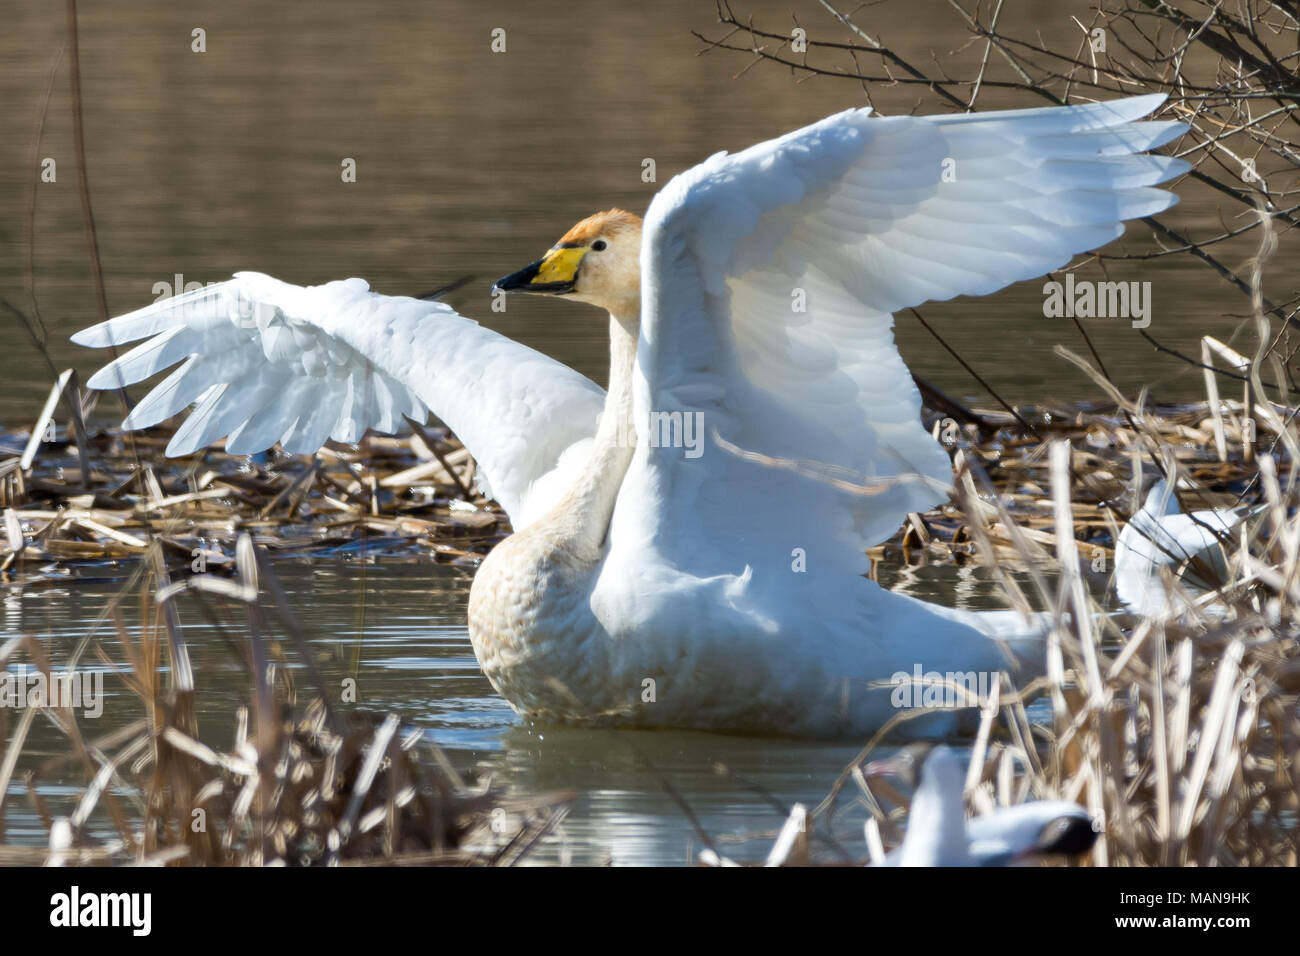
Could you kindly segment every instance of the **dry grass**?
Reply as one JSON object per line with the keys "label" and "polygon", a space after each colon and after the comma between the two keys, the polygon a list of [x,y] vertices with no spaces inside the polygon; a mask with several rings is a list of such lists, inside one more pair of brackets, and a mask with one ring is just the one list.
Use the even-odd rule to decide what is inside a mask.
{"label": "dry grass", "polygon": [[[1300,435],[1286,406],[1259,402],[1248,411],[1258,425],[1249,427],[1242,403],[1215,403],[1160,416],[1116,396],[1108,414],[1079,412],[1056,421],[1050,441],[1009,462],[1002,448],[972,443],[958,453],[957,504],[911,523],[896,547],[927,532],[918,550],[930,560],[964,561],[971,552],[995,573],[1010,603],[1053,610],[1047,677],[1015,689],[1006,677],[987,699],[967,698],[981,713],[965,793],[973,814],[1029,800],[1060,797],[1089,808],[1101,834],[1089,861],[1096,865],[1296,865],[1300,849],[1300,487],[1288,465],[1300,450]],[[1182,592],[1198,609],[1175,619],[1143,619],[1107,611],[1099,567],[1110,568],[1110,544],[1132,496],[1118,476],[1153,461],[1188,487],[1180,490],[1184,511],[1260,501],[1264,507],[1232,537],[1222,541],[1228,571],[1212,592]],[[865,747],[810,816],[809,833],[853,800],[869,809],[868,842],[876,857],[900,840],[906,798],[879,781],[866,782],[860,768],[900,724],[927,711],[904,711]],[[1025,704],[1046,695],[1050,718],[1030,720]],[[1248,453],[1249,437],[1258,430],[1259,454]],[[1018,582],[1027,576],[1033,587],[1028,595]],[[1171,575],[1167,587],[1184,587]]]}
{"label": "dry grass", "polygon": [[[47,718],[61,731],[65,747],[53,756],[31,755],[23,777],[28,796],[49,837],[47,847],[0,842],[0,864],[287,865],[506,865],[519,861],[568,811],[574,794],[558,792],[511,799],[495,786],[467,784],[421,730],[401,723],[396,714],[345,713],[331,705],[305,639],[266,560],[246,534],[237,543],[239,574],[233,581],[196,575],[206,588],[169,583],[160,545],[152,544],[133,583],[118,600],[137,597],[142,625],[134,636],[124,624],[117,601],[106,610],[116,629],[109,639],[89,635],[62,666],[71,671],[88,650],[119,675],[132,693],[112,700],[116,729],[95,738],[85,737],[72,707],[26,707],[11,732],[6,709],[0,713],[0,841],[4,841],[4,797],[37,717]],[[225,748],[201,735],[195,717],[196,682],[174,603],[186,590],[195,601],[231,599],[247,608],[248,700],[238,703],[235,738]],[[43,641],[19,635],[0,646],[0,668],[21,655],[49,680],[53,667]],[[80,774],[87,782],[63,815],[51,810],[43,787]],[[293,642],[313,685],[305,692],[295,686],[280,642]],[[269,625],[271,611],[279,615],[279,634]]]}
{"label": "dry grass", "polygon": [[127,435],[115,429],[99,431],[88,438],[94,463],[84,478],[76,461],[73,429],[54,429],[53,442],[35,441],[49,432],[50,420],[44,413],[27,434],[0,432],[0,505],[7,517],[0,552],[0,573],[30,584],[40,579],[48,562],[133,563],[157,540],[173,570],[231,568],[236,537],[244,530],[275,556],[324,556],[354,552],[428,555],[440,562],[473,564],[510,530],[501,509],[472,491],[474,464],[467,451],[443,429],[422,429],[402,438],[371,436],[361,446],[329,445],[316,456],[229,456],[219,448],[185,459],[168,459],[162,454],[171,433],[165,428]]}

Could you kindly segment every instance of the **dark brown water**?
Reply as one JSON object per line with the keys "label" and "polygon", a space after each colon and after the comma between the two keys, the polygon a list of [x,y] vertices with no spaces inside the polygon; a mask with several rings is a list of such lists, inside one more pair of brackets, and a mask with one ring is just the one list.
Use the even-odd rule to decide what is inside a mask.
{"label": "dark brown water", "polygon": [[[712,2],[598,3],[430,2],[147,3],[82,3],[80,30],[87,166],[110,311],[119,313],[153,301],[157,283],[221,280],[240,268],[259,270],[299,284],[360,275],[382,292],[415,294],[467,274],[474,279],[450,300],[462,312],[604,380],[607,357],[604,318],[562,300],[513,302],[505,315],[490,311],[489,283],[535,258],[578,218],[615,204],[641,212],[666,179],[720,149],[737,149],[865,101],[854,84],[821,78],[799,83],[779,68],[761,64],[733,80],[749,59],[703,49],[691,29],[718,35]],[[699,843],[656,776],[635,759],[627,735],[523,728],[477,670],[464,628],[466,575],[420,564],[370,567],[339,563],[285,569],[284,576],[335,678],[356,668],[371,704],[420,720],[463,766],[485,765],[521,791],[573,786],[584,793],[579,810],[545,852],[579,861],[682,862]],[[47,79],[66,38],[62,4],[8,4],[0,54],[0,294],[29,311],[27,256],[55,363],[91,372],[98,358],[68,344],[67,335],[97,320],[78,194],[65,56],[58,68],[40,146],[34,146]],[[638,734],[631,737],[673,781],[710,831],[723,836],[775,828],[781,821],[764,799],[710,768],[721,760],[786,801],[819,799],[854,748],[685,734]],[[957,350],[1012,402],[1100,397],[1051,350],[1057,342],[1084,349],[1074,328],[1042,316],[1041,283],[1029,282],[987,299],[959,301],[923,310]],[[1207,331],[1229,337],[1247,303],[1202,267],[1174,258],[1112,267],[1111,278],[1152,280],[1156,337],[1190,351]],[[64,653],[98,615],[115,584],[5,593],[0,633],[40,632]],[[1126,389],[1149,383],[1165,398],[1200,397],[1200,374],[1157,355],[1121,320],[1088,326],[1113,376]],[[968,38],[945,2],[875,6],[861,15],[880,36],[919,63],[962,47]],[[0,353],[0,425],[20,429],[36,415],[50,378],[10,318],[2,317],[6,346]],[[975,384],[910,318],[901,318],[898,339],[909,364],[955,394],[987,403]],[[1049,38],[1070,36],[1087,4],[1008,0],[1002,20]],[[212,714],[227,713],[243,679],[232,661],[215,649],[198,659]],[[815,1],[768,0],[744,6],[775,29],[788,29],[792,8],[812,33],[830,34],[834,25]],[[1213,229],[1217,214],[1214,199],[1188,187],[1186,203],[1163,217],[1172,227]],[[33,242],[24,240],[28,186],[46,156],[55,160],[58,180],[36,186]],[[913,89],[880,88],[872,100],[885,113],[909,112],[919,100]],[[927,584],[932,596],[951,601],[960,588],[942,572]],[[1150,250],[1149,230],[1134,224],[1125,239],[1136,252]],[[983,107],[1041,105],[989,91]],[[977,44],[958,53],[954,65],[976,63],[982,50]],[[206,30],[207,53],[190,51],[194,28]],[[357,182],[341,182],[343,159],[356,160]],[[506,30],[506,53],[490,51],[494,28]],[[641,181],[645,158],[655,159],[658,183]],[[190,644],[202,648],[207,632],[190,621]],[[1251,251],[1246,246],[1223,250],[1234,267]],[[762,843],[727,847],[742,856],[762,852]]]}
{"label": "dark brown water", "polygon": [[[238,269],[255,269],[301,284],[360,275],[381,291],[413,295],[466,274],[475,279],[452,299],[458,310],[604,380],[607,358],[604,320],[591,309],[559,301],[513,302],[505,315],[490,311],[489,282],[534,259],[579,217],[616,204],[641,212],[666,179],[721,149],[735,150],[865,101],[854,83],[818,77],[798,84],[779,67],[763,63],[733,80],[749,59],[704,48],[691,29],[720,37],[711,1],[675,0],[653,3],[388,2],[362,7],[341,0],[267,5],[246,0],[181,5],[147,2],[82,5],[80,27],[87,165],[110,310],[116,314],[151,302],[157,282],[222,280]],[[1084,347],[1072,324],[1043,317],[1041,283],[1027,282],[994,297],[930,306],[925,312],[962,355],[1012,402],[1098,397],[1085,380],[1051,352],[1055,343]],[[34,142],[47,80],[66,35],[61,5],[10,4],[0,45],[0,292],[27,310],[24,221]],[[97,317],[78,197],[65,56],[59,67],[38,157],[55,159],[58,181],[37,186],[33,255],[36,289],[57,364],[93,371],[97,359],[65,340]],[[1112,278],[1153,281],[1153,335],[1186,348],[1207,332],[1230,334],[1246,301],[1204,268],[1180,258],[1113,265]],[[1125,388],[1150,383],[1168,398],[1201,396],[1199,374],[1153,352],[1123,320],[1094,320],[1088,327],[1110,371]],[[864,22],[917,63],[961,47],[968,38],[943,0],[878,5]],[[0,421],[12,428],[38,410],[49,378],[5,317],[10,347],[0,354]],[[909,364],[956,394],[989,399],[910,317],[903,316],[898,336]],[[1067,38],[1085,4],[1010,1],[1002,17],[1022,33]],[[832,32],[826,13],[813,0],[765,0],[745,6],[772,29],[788,29],[791,8],[814,35]],[[1184,204],[1163,217],[1171,226],[1214,228],[1218,207],[1212,195],[1187,184]],[[884,113],[908,112],[920,101],[913,88],[881,87],[871,93]],[[1042,105],[988,88],[980,96],[984,107]],[[1148,228],[1135,223],[1125,240],[1134,251],[1152,251]],[[1253,250],[1248,244],[1218,248],[1234,268]],[[191,53],[191,30],[206,29],[207,53]],[[957,66],[979,62],[976,44],[951,60]],[[641,182],[645,158],[656,160],[657,184]],[[506,30],[506,53],[489,49],[494,28]],[[357,162],[357,182],[341,182],[344,158]]]}

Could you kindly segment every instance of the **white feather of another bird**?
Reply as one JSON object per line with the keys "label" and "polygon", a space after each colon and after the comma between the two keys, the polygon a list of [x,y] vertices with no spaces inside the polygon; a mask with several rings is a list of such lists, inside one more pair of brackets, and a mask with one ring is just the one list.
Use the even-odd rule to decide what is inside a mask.
{"label": "white feather of another bird", "polygon": [[[1150,616],[1162,616],[1188,609],[1191,603],[1165,580],[1161,569],[1175,569],[1186,562],[1201,562],[1213,575],[1221,576],[1226,568],[1221,541],[1232,534],[1253,512],[1247,508],[1196,511],[1189,514],[1182,513],[1176,496],[1165,479],[1158,479],[1149,491],[1142,506],[1121,531],[1115,546],[1114,577],[1116,596],[1134,613]],[[1198,579],[1193,568],[1189,583],[1209,586],[1213,583]],[[1209,613],[1215,613],[1214,605],[1206,605]]]}

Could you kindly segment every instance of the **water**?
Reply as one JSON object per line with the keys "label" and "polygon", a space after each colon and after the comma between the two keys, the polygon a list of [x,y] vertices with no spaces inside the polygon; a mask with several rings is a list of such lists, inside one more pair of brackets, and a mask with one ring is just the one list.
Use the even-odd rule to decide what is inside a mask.
{"label": "water", "polygon": [[[784,818],[777,806],[818,803],[863,742],[762,738],[691,732],[592,730],[530,725],[520,720],[481,674],[464,624],[471,577],[465,569],[394,559],[366,561],[277,562],[276,571],[294,601],[327,689],[338,698],[345,679],[356,680],[356,707],[378,713],[393,711],[428,732],[461,771],[490,776],[518,795],[574,788],[580,798],[559,832],[546,839],[528,861],[585,864],[680,864],[692,859],[704,845],[664,783],[669,782],[722,852],[739,860],[763,858]],[[122,592],[127,568],[80,567],[66,586],[0,589],[0,633],[40,634],[57,668],[93,630],[116,662],[124,660],[114,628],[104,622],[104,608]],[[248,676],[242,662],[192,604],[179,603],[197,682],[196,711],[202,738],[223,745],[234,737],[234,707],[248,703]],[[998,606],[995,586],[975,569],[941,566],[882,569],[881,582],[923,599],[952,601],[971,608]],[[35,725],[5,802],[9,840],[42,844],[46,839],[29,804],[20,773],[67,747],[61,734],[41,719]],[[103,717],[81,723],[87,736],[102,735],[141,715],[133,693],[112,673],[105,676]],[[843,800],[833,836],[852,855],[863,856],[862,811]],[[78,777],[49,779],[41,793],[56,807],[79,796]],[[139,618],[133,597],[119,603],[127,633],[136,634]],[[283,649],[300,685],[307,684],[300,656],[287,643]],[[227,617],[231,633],[240,633],[238,617]],[[87,658],[82,669],[101,668],[101,661]],[[834,860],[834,850],[822,845],[821,853]]]}
{"label": "water", "polygon": [[[427,731],[460,770],[489,775],[517,795],[575,788],[580,799],[558,834],[551,836],[529,861],[565,861],[580,864],[679,864],[690,860],[702,845],[683,812],[663,785],[668,780],[723,852],[738,858],[762,858],[783,818],[771,801],[818,803],[861,742],[816,742],[684,732],[590,730],[534,726],[521,721],[491,687],[477,666],[464,623],[470,578],[463,569],[384,560],[374,564],[281,562],[276,570],[296,600],[326,687],[338,695],[346,678],[356,679],[357,707],[376,712],[395,711]],[[56,665],[70,654],[122,585],[102,578],[64,587],[4,591],[0,625],[5,632],[41,634]],[[181,613],[197,679],[197,715],[202,738],[225,744],[232,739],[236,704],[247,703],[248,671],[202,616],[183,602]],[[96,737],[140,715],[134,696],[112,673],[105,677],[103,717],[81,722],[84,733]],[[45,842],[19,780],[6,797],[9,839]],[[62,749],[63,736],[43,721],[36,722],[19,771]],[[838,819],[836,833],[854,853],[861,855],[861,815],[849,810]],[[53,779],[42,791],[53,802],[76,795],[76,780]],[[284,650],[299,682],[306,682],[299,656],[287,645]],[[121,605],[127,628],[137,624],[133,600]],[[104,646],[120,661],[120,647],[109,629]],[[103,665],[88,659],[82,669]]]}
{"label": "water", "polygon": [[[158,283],[219,280],[240,269],[257,269],[301,284],[360,274],[381,291],[411,295],[469,274],[474,279],[450,299],[456,309],[604,381],[607,361],[606,324],[595,312],[564,301],[520,300],[505,315],[490,311],[489,282],[531,261],[579,217],[616,204],[641,213],[660,184],[720,148],[737,149],[864,101],[854,84],[819,79],[797,84],[783,70],[762,65],[733,80],[748,59],[702,49],[691,28],[718,36],[711,3],[607,4],[584,0],[540,8],[499,0],[462,4],[420,2],[275,4],[238,0],[198,7],[152,0],[131,4],[82,4],[80,38],[88,168],[110,310],[118,313],[153,301]],[[669,779],[726,852],[752,859],[768,842],[745,837],[779,827],[781,815],[753,788],[713,769],[721,762],[784,802],[819,800],[857,746],[691,734],[591,732],[524,727],[478,672],[463,624],[470,573],[421,563],[282,564],[281,572],[331,681],[357,676],[365,707],[396,710],[426,728],[463,768],[490,771],[518,792],[575,787],[581,803],[540,858],[623,863],[681,863],[700,843],[661,781]],[[960,353],[1014,403],[1099,397],[1083,377],[1051,353],[1057,341],[1084,351],[1074,327],[1043,318],[1041,286],[1030,281],[996,296],[927,307],[924,312]],[[61,5],[11,5],[0,41],[0,293],[27,310],[25,204],[41,101],[65,29]],[[97,320],[76,183],[64,59],[37,156],[57,160],[57,181],[37,187],[32,271],[55,365],[93,372],[98,358],[68,344],[67,335]],[[1188,352],[1206,331],[1230,338],[1246,302],[1188,258],[1112,264],[1111,279],[1151,279],[1156,307],[1151,333]],[[118,582],[78,581],[55,589],[4,590],[0,632],[40,633],[59,661],[99,618]],[[873,5],[861,14],[905,55],[926,65],[931,50],[956,51],[953,68],[979,63],[947,3]],[[1164,398],[1200,397],[1200,373],[1154,353],[1125,322],[1088,326],[1113,376],[1125,389],[1151,383]],[[202,690],[200,718],[222,741],[245,680],[235,659],[200,618],[185,619]],[[43,401],[50,377],[7,316],[11,346],[0,352],[0,426],[25,428]],[[904,316],[898,339],[909,365],[958,397],[990,401],[924,331]],[[1009,2],[1002,22],[1051,40],[1075,35],[1069,9],[1087,19],[1086,5]],[[906,583],[911,593],[980,607],[995,603],[990,587],[976,576],[935,568]],[[1215,228],[1214,198],[1188,186],[1183,206],[1161,218],[1176,228]],[[886,114],[910,111],[918,94],[901,87],[873,90],[874,104]],[[10,833],[40,840],[17,784],[9,799]],[[791,0],[764,0],[744,6],[780,30],[789,23]],[[825,11],[812,2],[793,5],[811,32],[832,33]],[[1041,105],[988,90],[985,107]],[[491,30],[507,30],[507,53],[490,52]],[[37,726],[36,751],[57,745],[53,731]],[[190,51],[194,28],[206,29],[207,53]],[[357,161],[357,182],[341,182],[340,163]],[[655,159],[658,183],[642,182],[644,159]],[[1147,250],[1146,229],[1133,226],[1128,241]],[[844,838],[861,848],[849,813]]]}
{"label": "water", "polygon": [[[360,7],[345,0],[267,5],[246,0],[193,8],[150,0],[132,4],[83,4],[80,35],[87,163],[110,311],[123,312],[154,300],[158,283],[220,280],[249,268],[302,284],[360,275],[380,291],[415,295],[469,274],[474,280],[450,300],[462,312],[604,381],[607,364],[606,322],[594,310],[563,301],[512,301],[506,314],[490,311],[489,283],[534,259],[577,219],[617,204],[640,213],[667,178],[721,149],[736,150],[864,101],[855,84],[819,78],[797,84],[780,68],[763,64],[732,80],[749,59],[717,51],[702,56],[690,29],[721,37],[711,2],[669,0],[651,5],[572,2],[539,8],[502,0],[457,4],[410,0]],[[1069,319],[1044,319],[1041,283],[1025,282],[997,296],[927,306],[923,314],[1012,403],[1102,397],[1081,374],[1051,352],[1057,341],[1087,351]],[[0,293],[27,310],[24,226],[34,140],[49,73],[65,34],[63,8],[16,4],[0,43],[0,119]],[[95,321],[95,300],[77,191],[65,61],[58,75],[38,154],[56,160],[57,181],[37,187],[33,252],[35,285],[56,365],[93,372],[97,357],[68,343],[66,336]],[[1152,281],[1152,335],[1193,354],[1206,331],[1229,338],[1248,302],[1202,266],[1180,257],[1110,264],[1111,279]],[[978,69],[981,45],[970,44],[946,2],[875,4],[861,16],[918,64],[940,51],[955,72]],[[1166,398],[1202,397],[1201,373],[1155,351],[1123,320],[1094,320],[1086,326],[1113,377],[1126,389],[1150,383]],[[6,315],[0,317],[17,344],[0,354],[0,423],[11,428],[31,421],[49,385],[49,376]],[[899,320],[899,343],[910,366],[956,396],[991,401],[911,317]],[[1078,36],[1070,12],[1089,21],[1086,4],[1008,0],[1001,23],[1052,42]],[[1172,226],[1209,235],[1219,222],[1218,194],[1190,183],[1178,187],[1184,203],[1161,218]],[[910,87],[877,86],[872,101],[886,115],[912,111],[919,95]],[[792,7],[788,0],[747,2],[761,26],[786,29]],[[799,19],[814,34],[832,32],[826,12],[812,0],[800,0]],[[1042,105],[989,87],[980,94],[984,108]],[[1236,264],[1255,251],[1250,239],[1216,246],[1224,262]],[[1149,228],[1130,225],[1129,251],[1150,252]],[[207,30],[207,53],[191,52],[191,30]],[[494,28],[507,30],[506,53],[489,51]],[[357,182],[340,181],[344,158],[357,160]],[[641,181],[646,158],[656,162],[657,183]],[[994,55],[989,79],[1005,69]]]}

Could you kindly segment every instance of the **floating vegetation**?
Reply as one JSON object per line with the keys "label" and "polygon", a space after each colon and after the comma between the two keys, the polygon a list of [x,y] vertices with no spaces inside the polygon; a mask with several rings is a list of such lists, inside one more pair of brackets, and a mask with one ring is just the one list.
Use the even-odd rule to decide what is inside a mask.
{"label": "floating vegetation", "polygon": [[[361,446],[330,445],[315,458],[287,455],[229,456],[218,448],[180,460],[162,456],[171,432],[161,428],[131,434],[107,428],[89,437],[95,459],[88,488],[79,473],[72,441],[43,443],[28,475],[21,466],[21,450],[31,433],[0,433],[0,502],[5,510],[5,536],[0,545],[0,579],[30,584],[46,577],[62,577],[68,566],[122,562],[125,568],[157,539],[173,571],[231,569],[235,539],[244,530],[273,557],[311,557],[424,555],[441,562],[476,564],[511,528],[496,503],[473,492],[473,460],[447,430],[426,428],[401,437],[371,436]],[[1207,403],[1157,407],[1143,411],[1144,434],[1131,430],[1114,404],[1023,408],[1019,412],[1036,430],[1030,435],[1010,413],[978,410],[960,431],[949,418],[934,418],[935,434],[988,477],[980,512],[993,516],[1001,506],[1014,516],[1025,538],[1051,544],[1053,523],[1044,439],[1058,437],[1073,441],[1073,468],[1080,481],[1074,515],[1076,536],[1089,546],[1089,557],[1109,557],[1117,530],[1136,505],[1131,476],[1134,458],[1167,448],[1199,490],[1196,507],[1234,503],[1256,475],[1242,454],[1242,403],[1219,402],[1217,416]],[[976,553],[970,523],[954,502],[911,517],[899,535],[869,552],[874,559],[915,563],[963,559]],[[996,522],[986,530],[1002,557],[1017,557],[1009,531]],[[1220,435],[1225,443],[1222,455],[1215,448]]]}
{"label": "floating vegetation", "polygon": [[[5,509],[4,537],[0,541],[0,579],[31,583],[65,576],[68,566],[117,564],[127,568],[157,540],[173,572],[231,570],[236,537],[245,531],[274,557],[308,557],[424,555],[440,562],[474,564],[510,531],[507,518],[494,503],[473,491],[474,464],[467,451],[443,429],[423,428],[399,439],[373,435],[358,446],[331,444],[314,457],[281,455],[231,456],[218,449],[182,459],[167,459],[163,453],[171,433],[158,429],[132,433],[107,428],[88,437],[93,464],[83,479],[71,425],[66,445],[47,421],[28,434],[0,432],[0,506]],[[50,437],[53,441],[32,443],[31,434]]]}

